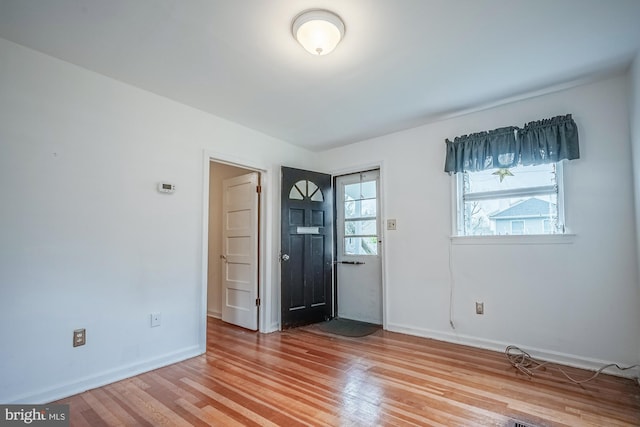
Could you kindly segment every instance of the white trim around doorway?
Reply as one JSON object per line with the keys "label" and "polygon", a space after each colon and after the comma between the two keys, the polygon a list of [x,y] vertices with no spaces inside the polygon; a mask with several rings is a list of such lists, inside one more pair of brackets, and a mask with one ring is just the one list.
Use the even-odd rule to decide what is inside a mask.
{"label": "white trim around doorway", "polygon": [[259,264],[260,268],[259,279],[259,297],[261,301],[258,317],[260,333],[273,332],[272,317],[272,282],[271,278],[273,270],[273,265],[267,261],[273,259],[273,227],[269,227],[271,219],[272,205],[274,199],[271,194],[273,171],[266,165],[205,149],[203,153],[203,168],[202,181],[203,185],[202,202],[202,248],[201,271],[201,287],[199,345],[203,354],[206,350],[207,295],[208,287],[208,238],[209,226],[208,222],[209,214],[209,178],[211,162],[222,163],[257,172],[261,174],[260,223]]}

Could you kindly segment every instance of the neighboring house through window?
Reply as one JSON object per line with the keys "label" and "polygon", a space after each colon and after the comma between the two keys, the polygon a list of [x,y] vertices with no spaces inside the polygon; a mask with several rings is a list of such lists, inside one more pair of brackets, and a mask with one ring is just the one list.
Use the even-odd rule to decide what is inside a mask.
{"label": "neighboring house through window", "polygon": [[499,211],[489,216],[495,234],[501,235],[510,234],[548,234],[552,233],[551,226],[552,221],[557,223],[557,209],[556,205],[547,201],[535,197],[531,197],[520,201],[508,208]]}
{"label": "neighboring house through window", "polygon": [[559,164],[552,163],[538,166],[517,166],[508,170],[494,171],[465,172],[457,175],[458,183],[458,218],[457,235],[512,235],[535,234],[554,234],[563,232],[562,183],[561,168]]}

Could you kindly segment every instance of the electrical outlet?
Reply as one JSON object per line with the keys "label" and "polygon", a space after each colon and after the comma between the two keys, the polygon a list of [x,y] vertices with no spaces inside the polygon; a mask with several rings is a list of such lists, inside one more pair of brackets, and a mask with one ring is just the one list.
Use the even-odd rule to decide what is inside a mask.
{"label": "electrical outlet", "polygon": [[484,303],[482,302],[476,302],[476,314],[481,315],[485,314],[484,313]]}
{"label": "electrical outlet", "polygon": [[161,313],[153,313],[150,315],[151,321],[151,327],[155,327],[160,326],[161,322]]}
{"label": "electrical outlet", "polygon": [[76,347],[85,345],[86,341],[86,331],[83,327],[82,329],[77,329],[73,331],[73,347]]}
{"label": "electrical outlet", "polygon": [[397,225],[396,220],[397,219],[388,219],[387,222],[387,230],[396,230]]}

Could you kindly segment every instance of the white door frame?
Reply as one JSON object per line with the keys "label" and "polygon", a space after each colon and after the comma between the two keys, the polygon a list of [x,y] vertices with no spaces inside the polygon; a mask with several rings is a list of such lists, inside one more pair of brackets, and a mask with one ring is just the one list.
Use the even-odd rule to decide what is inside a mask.
{"label": "white door frame", "polygon": [[[379,183],[380,211],[379,215],[380,225],[380,236],[382,237],[381,254],[380,252],[381,264],[382,294],[382,323],[383,329],[387,330],[387,303],[388,297],[387,290],[386,245],[387,236],[385,210],[386,199],[384,193],[384,181],[385,177],[384,166],[384,160],[358,165],[346,168],[335,170],[331,172],[333,183],[337,176],[353,174],[368,170],[379,169]],[[334,271],[334,290],[337,283],[337,278]],[[337,192],[334,190],[334,199]],[[336,231],[334,228],[334,238]],[[338,296],[334,294],[334,299]],[[334,227],[336,226],[334,221]]]}
{"label": "white door frame", "polygon": [[203,170],[202,181],[203,185],[202,206],[202,236],[201,285],[201,296],[199,342],[199,346],[202,353],[206,352],[207,297],[208,287],[208,238],[209,226],[208,222],[209,216],[209,182],[211,162],[227,164],[260,173],[262,190],[260,200],[259,235],[259,297],[261,301],[258,311],[259,332],[269,332],[273,329],[271,323],[273,302],[270,297],[272,293],[272,281],[267,279],[272,273],[272,265],[266,261],[273,258],[271,245],[273,228],[268,226],[269,214],[271,212],[268,208],[273,202],[271,197],[270,184],[273,173],[267,165],[205,149],[203,155]]}

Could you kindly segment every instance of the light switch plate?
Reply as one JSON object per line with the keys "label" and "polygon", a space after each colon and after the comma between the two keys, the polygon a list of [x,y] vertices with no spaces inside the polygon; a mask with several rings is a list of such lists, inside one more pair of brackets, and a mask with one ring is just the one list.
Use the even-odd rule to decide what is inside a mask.
{"label": "light switch plate", "polygon": [[387,230],[396,230],[397,225],[396,220],[397,219],[388,219],[387,222]]}

